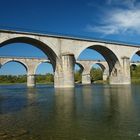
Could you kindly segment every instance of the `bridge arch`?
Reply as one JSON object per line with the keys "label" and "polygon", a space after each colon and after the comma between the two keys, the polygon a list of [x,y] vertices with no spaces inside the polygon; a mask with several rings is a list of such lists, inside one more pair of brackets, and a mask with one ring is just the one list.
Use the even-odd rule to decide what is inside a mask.
{"label": "bridge arch", "polygon": [[109,49],[107,46],[100,44],[95,44],[91,45],[87,45],[83,47],[81,47],[83,48],[79,50],[78,53],[76,57],[78,58],[82,52],[86,49],[91,49],[96,51],[102,55],[107,62],[109,67],[109,71],[110,75],[111,73],[115,67],[117,64],[117,66],[121,66],[119,59],[113,50]]}
{"label": "bridge arch", "polygon": [[130,71],[131,69],[134,70],[137,66],[138,65],[133,63],[131,64],[130,65]]}
{"label": "bridge arch", "polygon": [[[91,84],[95,79],[95,77],[98,77],[99,78],[100,77],[100,79],[96,79],[96,80],[102,80],[103,78],[102,79],[103,75],[103,72],[105,68],[102,64],[98,63],[96,63],[96,62],[92,64],[90,68],[90,73],[89,71],[90,75],[90,78]],[[98,74],[95,74],[94,71],[96,71],[96,73],[98,69]],[[93,79],[94,79],[94,80],[93,81]],[[100,75],[100,76],[99,76],[99,75]]]}
{"label": "bridge arch", "polygon": [[46,61],[39,62],[36,66],[34,70],[34,74],[35,74],[40,64],[41,65],[43,63],[48,63],[52,65],[53,71],[54,72],[55,71],[54,66],[49,60],[44,60]]}
{"label": "bridge arch", "polygon": [[131,53],[130,62],[130,69],[131,83],[139,83],[139,77],[138,70],[139,72],[140,60],[139,62],[140,58],[140,48],[138,49],[134,49],[136,50]]}
{"label": "bridge arch", "polygon": [[26,63],[20,60],[6,60],[8,61],[3,61],[5,62],[1,63],[1,67],[0,68],[1,68],[8,63],[12,62],[16,62],[22,65],[23,67],[24,65],[24,69],[25,67],[27,74],[29,69]]}
{"label": "bridge arch", "polygon": [[102,62],[96,62],[92,64],[90,70],[90,78],[91,76],[91,71],[94,65],[98,65],[100,68],[102,72],[102,80],[105,81],[108,79],[109,75],[109,68],[107,64],[108,63]]}
{"label": "bridge arch", "polygon": [[18,36],[16,37],[12,37],[4,40],[0,43],[0,47],[4,47],[6,45],[14,43],[24,43],[32,45],[38,48],[44,52],[48,57],[48,58],[51,62],[51,64],[52,62],[55,66],[56,60],[58,56],[54,49],[52,49],[52,43],[51,45],[48,41],[47,44],[45,41],[45,43],[39,39],[34,38],[26,36]]}
{"label": "bridge arch", "polygon": [[80,67],[81,71],[82,73],[84,69],[85,69],[83,65],[77,62],[75,63]]}
{"label": "bridge arch", "polygon": [[75,62],[74,72],[75,74],[74,75],[74,79],[76,83],[81,83],[82,81],[82,74],[85,68],[83,67],[85,66],[78,62]]}
{"label": "bridge arch", "polygon": [[130,57],[130,60],[132,60],[132,58],[136,53],[139,57],[140,55],[140,49],[135,49],[137,50],[133,51]]}
{"label": "bridge arch", "polygon": [[96,62],[94,63],[90,66],[90,71],[94,65],[98,65],[102,70],[103,72],[106,68],[105,65],[101,64],[103,63]]}

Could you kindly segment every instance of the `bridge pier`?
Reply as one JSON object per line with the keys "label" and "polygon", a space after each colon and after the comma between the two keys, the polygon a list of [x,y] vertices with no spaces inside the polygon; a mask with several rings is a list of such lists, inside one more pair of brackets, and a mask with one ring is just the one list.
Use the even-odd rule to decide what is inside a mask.
{"label": "bridge pier", "polygon": [[110,79],[110,84],[131,84],[130,69],[130,59],[127,57],[123,57],[122,60],[122,67],[114,68],[114,72],[111,74]]}
{"label": "bridge pier", "polygon": [[35,87],[36,83],[35,82],[35,75],[33,74],[28,74],[27,77],[27,87]]}
{"label": "bridge pier", "polygon": [[109,76],[109,70],[107,69],[106,68],[103,72],[103,81],[107,81],[107,80]]}
{"label": "bridge pier", "polygon": [[91,82],[90,73],[82,73],[82,84],[91,84]]}
{"label": "bridge pier", "polygon": [[107,81],[108,77],[108,75],[103,73],[103,81]]}
{"label": "bridge pier", "polygon": [[60,59],[58,63],[57,61],[56,67],[54,79],[54,87],[59,88],[66,88],[73,87],[75,86],[74,81],[74,67],[75,61],[74,56],[73,54],[69,54],[65,53],[67,54],[63,54],[61,58],[61,61]]}

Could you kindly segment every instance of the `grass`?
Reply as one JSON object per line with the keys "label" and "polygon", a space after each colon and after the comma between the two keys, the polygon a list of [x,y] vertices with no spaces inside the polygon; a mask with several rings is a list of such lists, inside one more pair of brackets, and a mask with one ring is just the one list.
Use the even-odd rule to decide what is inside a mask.
{"label": "grass", "polygon": [[[16,82],[18,83],[14,83],[10,82],[12,83],[8,82],[3,82],[5,83],[0,83],[0,85],[7,85],[20,84],[28,84],[26,82],[20,83]],[[53,84],[53,82],[36,82],[36,84]]]}
{"label": "grass", "polygon": [[132,78],[131,81],[131,83],[136,84],[140,84],[140,78]]}
{"label": "grass", "polygon": [[[138,78],[132,77],[131,79],[131,83],[134,84],[140,84],[140,78]],[[98,81],[94,81],[93,83],[102,84],[108,84],[109,82],[110,81],[97,80]],[[26,84],[26,82],[22,83],[17,83],[19,82],[15,83],[3,82],[5,83],[0,83],[0,85],[6,85],[19,84]],[[53,84],[53,82],[36,82],[36,84]],[[76,81],[78,82],[74,82],[77,83],[82,83],[80,81]]]}
{"label": "grass", "polygon": [[108,84],[108,81],[100,80],[96,80],[98,81],[94,81],[93,83],[100,84]]}
{"label": "grass", "polygon": [[15,83],[3,82],[5,83],[0,83],[0,85],[6,85],[19,84],[27,84],[25,83]]}

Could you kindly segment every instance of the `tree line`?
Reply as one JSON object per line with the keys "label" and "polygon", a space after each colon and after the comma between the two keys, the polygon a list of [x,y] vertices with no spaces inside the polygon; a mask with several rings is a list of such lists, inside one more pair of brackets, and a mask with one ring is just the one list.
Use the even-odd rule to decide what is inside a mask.
{"label": "tree line", "polygon": [[132,83],[140,83],[140,65],[136,66],[137,65],[133,65],[130,67],[131,75],[131,79]]}
{"label": "tree line", "polygon": [[[27,75],[0,75],[0,83],[26,83],[27,81]],[[42,75],[40,74],[35,76],[36,82],[39,83],[53,83],[54,79],[53,76],[54,78],[53,74],[49,73],[48,73],[44,75]]]}
{"label": "tree line", "polygon": [[[26,83],[27,81],[27,76],[25,75],[0,75],[0,83]],[[135,65],[130,67],[132,83],[140,83],[140,65],[136,66]],[[103,73],[101,69],[99,68],[94,68],[94,66],[91,70],[90,74],[91,80],[91,82],[100,81],[104,80],[102,79],[103,77]],[[39,74],[37,75],[36,76],[36,82],[39,83],[52,83],[54,82],[54,78],[53,74],[49,73],[48,73],[44,75]],[[81,83],[82,81],[82,72],[81,70],[77,70],[77,72],[76,70],[74,75],[75,79],[76,84],[77,83]]]}
{"label": "tree line", "polygon": [[[99,80],[103,80],[102,77],[103,77],[103,73],[101,69],[99,68],[95,68],[93,66],[90,72],[91,83],[92,82],[94,82]],[[77,83],[81,83],[82,81],[82,71],[81,70],[77,70],[75,73],[74,78],[75,76],[75,82]]]}
{"label": "tree line", "polygon": [[[27,76],[25,75],[0,75],[0,83],[26,83],[27,81]],[[52,83],[54,82],[54,78],[53,74],[48,73],[44,75],[42,75],[40,74],[35,76],[36,82],[39,83]],[[98,80],[102,80],[102,70],[98,68],[92,68],[91,71],[91,81],[93,82]],[[76,71],[75,70],[74,78],[75,76],[75,82],[80,83],[82,82],[82,71],[80,70]]]}

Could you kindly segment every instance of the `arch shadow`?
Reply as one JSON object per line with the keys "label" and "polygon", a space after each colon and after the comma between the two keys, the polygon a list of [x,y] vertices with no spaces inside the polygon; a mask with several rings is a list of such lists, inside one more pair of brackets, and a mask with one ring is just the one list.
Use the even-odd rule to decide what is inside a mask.
{"label": "arch shadow", "polygon": [[105,46],[101,45],[93,45],[85,47],[82,51],[81,49],[81,53],[80,51],[78,58],[82,52],[86,49],[91,49],[96,51],[102,55],[107,62],[109,67],[109,73],[110,75],[113,69],[116,64],[120,65],[120,64],[119,60],[114,52]]}
{"label": "arch shadow", "polygon": [[48,57],[48,58],[54,66],[55,68],[56,62],[56,58],[58,57],[55,52],[51,49],[51,47],[39,40],[33,38],[27,37],[14,37],[16,38],[12,38],[5,41],[1,43],[0,42],[0,47],[4,47],[6,45],[14,43],[24,43],[28,44],[33,45],[33,46],[38,48],[45,53]]}
{"label": "arch shadow", "polygon": [[28,71],[28,67],[24,62],[17,60],[9,60],[7,61],[3,63],[2,63],[0,68],[1,68],[8,63],[12,62],[16,62],[22,65],[22,67],[23,65],[26,70],[26,74]]}

